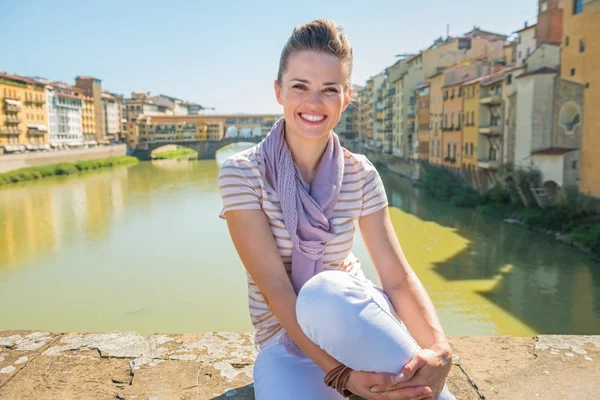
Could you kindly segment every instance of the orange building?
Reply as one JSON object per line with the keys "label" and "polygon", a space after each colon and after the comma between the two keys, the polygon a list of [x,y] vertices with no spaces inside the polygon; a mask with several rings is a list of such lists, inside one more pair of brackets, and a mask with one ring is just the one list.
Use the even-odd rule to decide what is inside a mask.
{"label": "orange building", "polygon": [[600,198],[600,158],[598,153],[600,148],[600,75],[600,43],[599,36],[600,16],[600,2],[588,0],[565,0],[564,4],[563,21],[563,33],[564,37],[561,55],[561,77],[566,80],[574,81],[585,85],[583,121],[583,133],[581,153],[580,178],[579,188],[582,193]]}
{"label": "orange building", "polygon": [[462,112],[463,108],[462,93],[462,82],[443,86],[443,129],[442,138],[443,166],[457,171],[461,169],[462,161],[462,125],[463,119]]}

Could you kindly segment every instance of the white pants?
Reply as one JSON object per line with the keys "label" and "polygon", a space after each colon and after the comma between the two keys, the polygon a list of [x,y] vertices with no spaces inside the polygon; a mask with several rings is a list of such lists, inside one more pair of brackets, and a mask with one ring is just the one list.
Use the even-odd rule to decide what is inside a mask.
{"label": "white pants", "polygon": [[[315,343],[337,360],[355,370],[397,374],[420,348],[400,321],[391,303],[382,290],[345,272],[339,271],[325,271],[310,279],[303,287],[298,296],[296,309],[298,321],[304,333]],[[254,366],[254,387],[257,400],[273,400],[277,399],[296,400],[338,400],[342,398],[338,393],[324,385],[323,381],[325,373],[311,360],[290,355],[279,341],[280,334],[262,346]],[[439,400],[455,400],[445,387]]]}

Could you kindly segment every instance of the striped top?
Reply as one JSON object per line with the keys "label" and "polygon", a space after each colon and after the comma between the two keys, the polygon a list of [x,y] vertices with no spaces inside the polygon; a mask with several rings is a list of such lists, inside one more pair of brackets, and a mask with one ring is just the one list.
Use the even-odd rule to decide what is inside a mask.
{"label": "striped top", "polygon": [[[343,181],[339,197],[331,219],[336,231],[335,238],[327,244],[323,260],[323,270],[343,270],[365,280],[360,261],[351,252],[355,230],[355,222],[358,218],[380,210],[388,205],[386,194],[380,177],[376,169],[365,156],[354,154],[343,148],[345,162]],[[274,238],[287,273],[291,276],[291,259],[293,244],[283,222],[283,215],[277,193],[267,190],[260,173],[259,166],[262,162],[257,155],[258,146],[254,146],[227,159],[220,168],[218,184],[224,206],[219,217],[226,219],[226,211],[248,209],[263,210],[268,220]],[[263,296],[248,273],[247,276],[250,315],[253,326],[257,329],[256,342],[259,347],[280,332],[283,328],[267,306]]]}

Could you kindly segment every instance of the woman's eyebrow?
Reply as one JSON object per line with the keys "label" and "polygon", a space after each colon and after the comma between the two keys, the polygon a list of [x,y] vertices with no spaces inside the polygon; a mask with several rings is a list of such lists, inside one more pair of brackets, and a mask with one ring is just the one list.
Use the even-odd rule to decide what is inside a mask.
{"label": "woman's eyebrow", "polygon": [[[292,78],[291,81],[297,81],[299,82],[308,84],[309,82],[308,80],[297,78]],[[340,83],[338,82],[325,82],[324,84],[325,86],[336,85],[340,85]]]}

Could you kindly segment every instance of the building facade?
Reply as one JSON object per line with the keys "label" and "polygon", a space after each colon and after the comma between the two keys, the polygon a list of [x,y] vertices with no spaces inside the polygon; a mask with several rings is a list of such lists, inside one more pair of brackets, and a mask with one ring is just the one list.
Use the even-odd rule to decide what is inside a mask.
{"label": "building facade", "polygon": [[105,128],[104,137],[108,140],[119,140],[121,136],[122,120],[122,105],[121,98],[105,92],[102,95],[102,104],[103,110],[102,114],[104,122],[104,130]]}
{"label": "building facade", "polygon": [[417,100],[417,116],[416,120],[417,138],[418,145],[415,159],[424,161],[429,160],[430,148],[430,131],[431,127],[430,116],[430,90],[429,83],[425,83],[417,88],[415,91],[415,95]]}
{"label": "building facade", "polygon": [[0,153],[43,149],[48,145],[46,100],[44,92],[44,85],[30,79],[18,76],[0,73],[0,93],[2,101],[0,112]]}
{"label": "building facade", "polygon": [[529,25],[525,22],[525,27],[520,30],[516,32],[518,36],[517,37],[517,52],[516,61],[517,65],[522,65],[529,56],[536,49],[537,45],[536,36],[536,25]]}
{"label": "building facade", "polygon": [[83,111],[83,96],[77,92],[73,91],[71,86],[56,82],[46,86],[46,96],[47,102],[49,142],[52,147],[62,147],[69,146],[74,147],[83,145],[84,140],[82,119]]}
{"label": "building facade", "polygon": [[431,125],[430,134],[430,153],[429,160],[432,165],[441,165],[443,160],[442,151],[442,141],[444,109],[444,92],[442,88],[445,84],[444,75],[443,71],[429,78],[430,90],[430,121]]}
{"label": "building facade", "polygon": [[93,98],[95,119],[95,138],[97,142],[105,142],[105,138],[104,135],[105,131],[103,115],[102,98],[102,93],[101,80],[99,79],[88,76],[78,76],[75,80],[75,86],[84,90],[86,96]]}
{"label": "building facade", "polygon": [[600,24],[600,0],[564,0],[563,33],[561,60],[561,77],[566,80],[581,83],[585,88],[583,132],[581,155],[580,189],[582,193],[596,197],[600,197],[600,158],[597,153],[600,148],[600,98],[600,44],[598,32]]}
{"label": "building facade", "polygon": [[537,48],[543,44],[550,44],[559,45],[562,43],[563,33],[562,35],[563,18],[564,0],[538,0],[538,18],[535,35]]}

